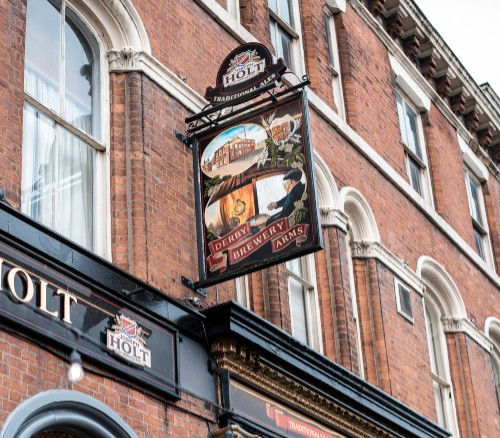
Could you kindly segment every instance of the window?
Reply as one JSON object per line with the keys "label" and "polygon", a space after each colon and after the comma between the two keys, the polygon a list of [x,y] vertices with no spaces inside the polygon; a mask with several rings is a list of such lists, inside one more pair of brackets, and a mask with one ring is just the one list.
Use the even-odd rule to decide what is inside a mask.
{"label": "window", "polygon": [[474,238],[476,249],[480,257],[485,261],[490,262],[490,249],[488,228],[486,218],[484,200],[482,193],[481,186],[478,179],[477,180],[467,168],[464,172],[470,212],[472,221]]}
{"label": "window", "polygon": [[305,344],[318,351],[321,349],[321,333],[319,323],[319,313],[315,278],[314,257],[311,255],[303,257],[286,262],[286,268],[288,276],[288,284],[290,307],[292,335]]}
{"label": "window", "polygon": [[491,344],[491,348],[490,352],[493,376],[494,387],[495,391],[498,412],[500,412],[500,319],[491,316],[486,318],[484,325],[484,331]]}
{"label": "window", "polygon": [[394,279],[396,298],[397,310],[400,314],[413,323],[413,312],[412,307],[410,290],[397,279]]}
{"label": "window", "polygon": [[351,294],[352,307],[353,311],[353,317],[355,326],[356,334],[355,332],[356,340],[356,348],[358,359],[359,376],[363,378],[364,376],[364,365],[362,349],[361,336],[361,331],[358,311],[357,300],[356,287],[355,283],[354,270],[351,244],[352,246],[353,238],[350,230],[347,234],[346,244],[348,265],[349,283]]}
{"label": "window", "polygon": [[491,356],[494,376],[495,391],[497,399],[497,405],[500,412],[500,348],[494,342],[493,344]]}
{"label": "window", "polygon": [[246,276],[239,277],[235,279],[236,299],[237,303],[238,303],[244,307],[249,308],[249,292],[248,275],[244,275]]}
{"label": "window", "polygon": [[398,114],[399,123],[403,145],[405,150],[405,157],[406,167],[411,186],[421,196],[425,199],[430,200],[430,191],[425,153],[423,141],[423,133],[419,114],[415,111],[401,94],[396,93]]}
{"label": "window", "polygon": [[64,0],[29,0],[27,8],[25,62],[25,93],[23,139],[22,191],[22,211],[31,217],[90,250],[102,253],[102,242],[98,243],[96,230],[102,225],[97,219],[97,201],[96,194],[104,191],[99,183],[99,175],[104,147],[100,140],[101,136],[99,52],[97,42]]}
{"label": "window", "polygon": [[225,8],[230,15],[237,21],[239,22],[240,20],[240,9],[239,0],[226,0],[225,3]]}
{"label": "window", "polygon": [[270,30],[272,43],[275,50],[275,54],[277,58],[282,57],[288,69],[293,70],[298,73],[300,57],[297,52],[299,43],[299,21],[294,10],[297,6],[294,4],[294,0],[269,0],[270,24]]}
{"label": "window", "polygon": [[432,377],[433,387],[437,414],[438,424],[453,433],[457,430],[456,425],[449,371],[445,338],[441,323],[441,315],[437,306],[429,300],[425,300],[426,312],[426,325]]}
{"label": "window", "polygon": [[336,108],[338,113],[341,118],[345,119],[345,110],[341,76],[337,37],[334,19],[333,15],[329,11],[324,11],[324,19],[327,38],[329,61],[330,69],[333,76],[333,95]]}

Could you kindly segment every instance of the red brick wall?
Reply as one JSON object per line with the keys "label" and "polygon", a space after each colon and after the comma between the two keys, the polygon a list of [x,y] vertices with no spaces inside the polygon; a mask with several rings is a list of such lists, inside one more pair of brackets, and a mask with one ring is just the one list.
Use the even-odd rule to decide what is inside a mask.
{"label": "red brick wall", "polygon": [[[117,413],[135,432],[141,438],[147,438],[164,436],[175,437],[187,436],[186,431],[197,437],[207,436],[209,426],[213,428],[214,415],[204,407],[203,401],[191,396],[184,394],[181,401],[176,402],[176,406],[170,406],[140,391],[123,385],[99,369],[98,374],[87,368],[90,364],[84,359],[85,377],[77,384],[72,384],[66,379],[67,364],[56,355],[42,349],[37,345],[0,330],[0,429],[13,410],[25,400],[41,392],[56,389],[70,389],[84,393],[104,403]],[[198,416],[187,415],[186,408]]]}
{"label": "red brick wall", "polygon": [[0,62],[0,150],[1,154],[0,165],[0,188],[4,189],[6,199],[15,207],[20,207],[20,182],[22,171],[21,167],[22,123],[24,92],[23,94],[24,80],[24,56],[25,16],[26,12],[25,1],[3,1],[0,6],[0,51],[2,55]]}
{"label": "red brick wall", "polygon": [[[110,144],[111,238],[113,262],[173,297],[188,297],[194,293],[180,284],[180,276],[198,279],[191,150],[174,136],[176,130],[186,133],[185,119],[190,113],[143,73],[110,74]],[[420,256],[430,256],[445,268],[459,289],[471,320],[482,330],[487,316],[500,316],[499,289],[394,184],[334,128],[311,109],[312,143],[331,170],[338,187],[351,186],[363,193],[374,213],[383,245],[415,270]],[[435,421],[422,306],[417,294],[412,294],[415,322],[410,324],[396,312],[392,272],[374,260],[355,260],[356,285],[361,323],[365,379]],[[394,79],[386,48],[348,4],[347,12],[336,18],[348,123],[403,177],[407,179],[396,110]],[[187,77],[187,84],[203,95],[207,85],[213,85],[220,62],[239,43],[194,2],[183,0],[174,2],[134,0],[134,4],[146,28],[154,57],[179,76]],[[25,2],[11,0],[0,5],[0,48],[5,55],[0,62],[0,186],[6,189],[7,199],[17,208],[20,204]],[[325,249],[315,254],[324,354],[354,372],[359,372],[346,267],[345,236],[334,228],[324,229]],[[454,129],[434,105],[424,121],[436,212],[473,248],[472,231],[463,176],[463,164]],[[101,400],[117,410],[141,436],[180,435],[189,427],[195,436],[206,436],[205,423],[91,372],[77,388]],[[2,332],[2,389],[1,422],[20,401],[50,387],[67,385],[62,376],[64,364],[52,355]],[[461,372],[453,371],[455,391],[465,391],[458,397],[461,429],[492,436],[497,432],[489,419],[499,417],[492,407],[491,372],[487,365],[488,356],[471,341],[459,336],[447,339],[458,340],[459,355],[464,365]],[[312,81],[311,88],[332,107],[331,73],[327,69],[326,41],[320,0],[302,4],[306,66]],[[290,332],[290,320],[286,278],[282,265],[249,276],[252,311]],[[260,41],[270,46],[269,19],[265,0],[241,2],[243,23]],[[491,177],[484,189],[497,270],[500,266],[500,183]],[[232,281],[209,288],[203,307],[234,298],[234,285]],[[24,355],[47,364],[47,378],[38,370],[25,368],[18,358]],[[147,419],[128,406],[149,404]],[[184,399],[179,405],[201,410],[196,401]],[[480,394],[486,394],[491,410],[485,409]],[[463,415],[478,415],[466,425]],[[458,384],[462,378],[467,382],[464,387]]]}

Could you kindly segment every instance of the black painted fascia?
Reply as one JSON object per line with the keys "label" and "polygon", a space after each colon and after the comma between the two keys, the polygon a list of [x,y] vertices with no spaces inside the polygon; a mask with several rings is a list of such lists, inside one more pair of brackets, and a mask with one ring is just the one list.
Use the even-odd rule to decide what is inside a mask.
{"label": "black painted fascia", "polygon": [[0,202],[0,239],[28,255],[42,261],[59,272],[68,275],[102,293],[110,296],[137,312],[146,316],[156,318],[160,321],[197,337],[202,338],[201,322],[206,317],[197,311],[163,293],[106,260],[93,253],[37,222],[5,203]]}
{"label": "black painted fascia", "polygon": [[250,311],[233,302],[228,302],[203,311],[207,317],[205,324],[207,335],[210,341],[225,338],[235,339],[244,345],[248,345],[269,364],[298,382],[358,416],[388,432],[396,437],[441,438],[449,437],[450,433],[419,414],[389,395],[303,344],[282,330]]}

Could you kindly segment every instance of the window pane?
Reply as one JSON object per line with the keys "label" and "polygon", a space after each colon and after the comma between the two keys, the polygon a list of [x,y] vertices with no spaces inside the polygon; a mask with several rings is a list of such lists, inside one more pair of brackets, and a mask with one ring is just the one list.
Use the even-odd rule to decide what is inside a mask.
{"label": "window pane", "polygon": [[302,285],[297,281],[291,277],[289,277],[289,292],[290,300],[291,318],[292,334],[302,342],[306,344],[308,343],[307,327],[307,321],[305,299],[305,291]]}
{"label": "window pane", "polygon": [[58,205],[59,211],[56,229],[60,233],[87,248],[92,248],[93,239],[92,235],[93,225],[93,194],[94,190],[93,183],[93,171],[96,151],[91,147],[63,128],[58,128],[58,135],[60,139],[58,163]]}
{"label": "window pane", "polygon": [[286,66],[291,70],[292,64],[292,59],[291,52],[292,40],[291,36],[284,30],[278,26],[280,37],[281,43],[281,47],[279,50],[284,61]]}
{"label": "window pane", "polygon": [[61,46],[60,31],[61,17],[59,12],[49,1],[35,0],[29,0],[27,8],[25,59],[25,90],[46,106],[59,113],[60,107],[59,95],[60,81],[60,50]]}
{"label": "window pane", "polygon": [[481,232],[474,228],[474,236],[476,248],[478,253],[481,258],[485,259],[484,249],[483,244],[483,240],[484,238]]}
{"label": "window pane", "polygon": [[54,227],[55,203],[56,160],[56,136],[55,123],[30,105],[25,104],[24,113],[22,158],[23,162],[21,196],[22,212],[45,225],[50,227]]}
{"label": "window pane", "polygon": [[437,413],[438,423],[441,427],[446,427],[445,414],[445,405],[444,398],[443,389],[437,381],[433,381],[433,387]]}
{"label": "window pane", "polygon": [[275,12],[277,15],[278,13],[278,11],[277,0],[269,0],[268,2],[269,8]]}
{"label": "window pane", "polygon": [[291,9],[290,0],[278,0],[278,13],[279,17],[289,25],[292,26],[293,24],[291,18]]}
{"label": "window pane", "polygon": [[324,20],[327,38],[327,42],[329,61],[329,62],[331,66],[336,67],[335,63],[335,59],[333,51],[334,49],[332,46],[332,31],[330,22],[331,18],[328,14],[324,14]]}
{"label": "window pane", "polygon": [[470,193],[469,206],[470,204],[471,215],[480,225],[484,226],[482,219],[480,211],[480,204],[479,202],[480,190],[477,182],[469,175],[467,179],[468,179],[469,183]]}
{"label": "window pane", "polygon": [[66,23],[65,28],[65,101],[64,117],[70,122],[87,133],[92,134],[92,86],[93,67],[91,50],[87,43],[81,34],[73,25]]}
{"label": "window pane", "polygon": [[411,185],[418,194],[422,195],[421,184],[421,169],[419,165],[417,164],[415,160],[408,156],[408,158],[407,156],[410,173]]}
{"label": "window pane", "polygon": [[407,136],[408,138],[406,127],[402,97],[398,94],[396,95],[397,99],[397,103],[398,117],[402,140],[404,145],[408,146],[408,141]]}
{"label": "window pane", "polygon": [[441,375],[440,365],[440,356],[439,339],[438,334],[435,329],[435,324],[429,312],[426,312],[426,317],[427,333],[429,345],[430,354],[431,370],[433,374],[437,375]]}
{"label": "window pane", "polygon": [[303,278],[303,273],[301,260],[300,258],[296,258],[286,262],[286,268],[290,271],[297,275],[298,277]]}
{"label": "window pane", "polygon": [[406,113],[405,111],[406,116],[407,140],[408,141],[407,145],[410,150],[417,156],[422,159],[422,154],[421,149],[419,144],[417,128],[417,115],[410,107],[406,106]]}
{"label": "window pane", "polygon": [[271,41],[275,51],[277,57],[281,57],[278,51],[277,36],[277,23],[272,19],[270,19],[270,25]]}

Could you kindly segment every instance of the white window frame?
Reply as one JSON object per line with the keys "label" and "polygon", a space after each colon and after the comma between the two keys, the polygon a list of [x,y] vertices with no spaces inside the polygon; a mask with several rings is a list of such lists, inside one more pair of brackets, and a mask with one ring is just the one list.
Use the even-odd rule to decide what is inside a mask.
{"label": "white window frame", "polygon": [[358,358],[359,376],[364,379],[364,357],[362,347],[362,342],[360,321],[358,308],[356,287],[354,273],[354,269],[352,251],[353,237],[350,231],[346,234],[346,243],[348,266],[349,284],[351,295],[352,310],[356,333],[355,332],[356,340],[356,349]]}
{"label": "white window frame", "polygon": [[226,0],[226,9],[229,14],[239,23],[240,21],[240,7],[239,0]]}
{"label": "white window frame", "polygon": [[[414,323],[413,312],[413,304],[411,301],[411,290],[403,283],[397,278],[394,278],[395,295],[396,299],[396,305],[398,313],[406,319],[413,324]],[[400,287],[406,290],[410,298],[410,305],[412,309],[412,313],[409,313],[404,310],[401,304]]]}
{"label": "white window frame", "polygon": [[[424,301],[426,330],[429,352],[433,390],[436,406],[436,411],[438,418],[438,424],[451,432],[453,437],[459,437],[458,427],[449,364],[445,334],[441,320],[442,316],[437,304],[428,294]],[[435,333],[434,344],[429,329],[433,328]],[[436,387],[439,391],[439,398],[436,392]]]}
{"label": "white window frame", "polygon": [[[289,269],[291,262],[286,262],[285,266],[288,279],[288,288],[290,293],[290,278],[296,281],[303,287],[305,316],[306,327],[307,345],[318,352],[322,353],[322,340],[320,316],[316,278],[314,256],[310,254],[299,258],[303,277],[301,277]],[[294,311],[291,299],[290,300],[290,313],[291,323],[294,317]],[[292,336],[294,336],[293,329],[293,324],[291,324],[292,332]]]}
{"label": "white window frame", "polygon": [[[287,66],[289,70],[293,71],[300,79],[305,71],[305,60],[303,54],[302,39],[300,15],[300,9],[298,0],[288,0],[290,7],[290,14],[291,24],[286,23],[280,16],[278,11],[272,10],[268,3],[268,8],[270,20],[270,33],[272,33],[272,28],[271,21],[276,22],[276,34],[274,38],[277,42],[279,37],[279,32],[278,27],[282,29],[291,39],[290,62],[291,66]],[[281,50],[274,46],[274,55],[278,58],[282,57]],[[276,0],[278,6],[280,1]]]}
{"label": "white window frame", "polygon": [[[409,179],[409,183],[413,190],[421,196],[424,200],[433,206],[433,201],[432,194],[429,167],[424,133],[422,124],[421,115],[416,106],[411,101],[404,92],[400,90],[396,90],[396,100],[398,115],[398,124],[400,128],[402,144],[404,148],[406,172]],[[416,130],[416,140],[420,149],[421,157],[407,145],[408,140],[404,138],[404,132],[410,132],[406,122],[406,117],[403,117],[404,126],[401,126],[401,116],[399,113],[399,106],[398,97],[401,99],[403,112],[405,116],[407,107],[415,114]],[[412,181],[411,162],[413,161],[419,168],[418,181],[420,187],[420,194],[416,189]]]}
{"label": "white window frame", "polygon": [[250,308],[249,289],[249,282],[248,275],[244,275],[235,279],[236,301],[241,305],[246,308]]}
{"label": "white window frame", "polygon": [[[475,242],[475,250],[486,263],[491,266],[493,265],[493,257],[488,223],[484,201],[484,195],[482,189],[482,182],[466,165],[464,168],[464,175],[467,195]],[[471,180],[477,187],[478,200],[474,203],[470,187]],[[476,231],[480,236],[480,243],[481,249],[479,249],[475,238]],[[475,203],[477,206],[477,213],[479,217],[479,222],[474,216],[473,212]]]}
{"label": "white window frame", "polygon": [[[71,19],[76,18],[78,22],[77,26],[89,44],[99,54],[94,59],[99,75],[98,79],[93,78],[92,86],[98,89],[98,101],[92,103],[94,116],[96,116],[93,121],[99,125],[97,130],[100,138],[96,138],[80,129],[66,120],[59,114],[49,108],[27,92],[24,92],[24,101],[49,118],[57,125],[70,132],[96,151],[93,173],[93,237],[92,248],[87,248],[102,257],[108,258],[111,253],[110,233],[110,219],[107,213],[110,200],[109,185],[105,176],[109,174],[109,97],[108,92],[109,88],[108,67],[106,60],[107,52],[102,41],[99,37],[99,34],[76,6],[70,0],[59,0],[61,4],[61,21],[63,26],[65,22],[62,13],[66,14],[66,9],[70,10],[69,14]],[[99,107],[95,114],[94,107]],[[62,53],[64,53],[64,47],[61,47]]]}
{"label": "white window frame", "polygon": [[497,405],[500,412],[500,345],[496,342],[492,340],[492,345],[491,358],[494,377],[495,391],[497,399]]}
{"label": "white window frame", "polygon": [[327,40],[329,64],[329,68],[333,76],[332,82],[333,96],[338,115],[345,121],[345,103],[344,99],[342,77],[341,73],[337,34],[335,24],[334,15],[325,8],[323,11]]}

